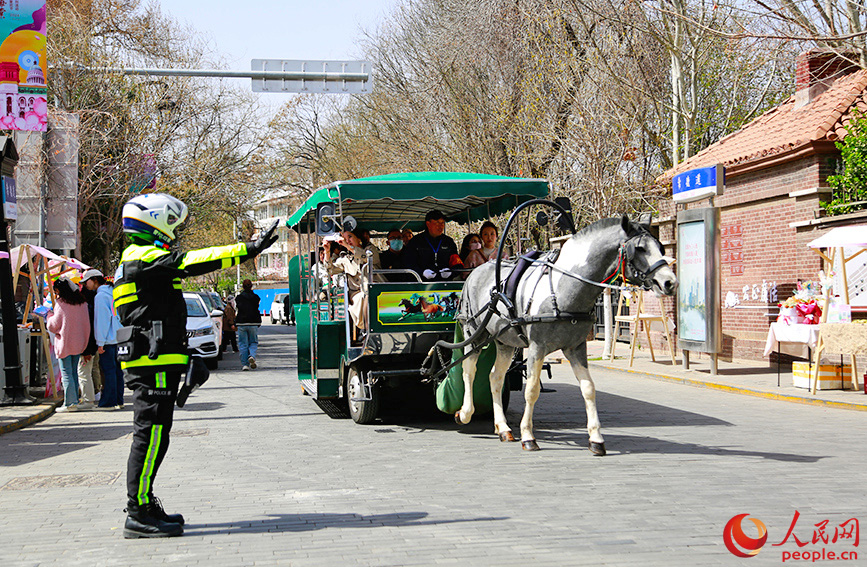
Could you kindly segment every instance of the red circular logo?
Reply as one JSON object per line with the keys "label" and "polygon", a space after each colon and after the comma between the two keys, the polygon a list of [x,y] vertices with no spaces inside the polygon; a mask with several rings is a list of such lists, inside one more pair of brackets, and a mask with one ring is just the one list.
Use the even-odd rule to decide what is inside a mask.
{"label": "red circular logo", "polygon": [[745,558],[755,556],[766,542],[768,537],[766,527],[763,522],[755,518],[749,518],[755,525],[758,531],[758,538],[752,538],[746,535],[742,529],[741,522],[749,514],[739,514],[729,520],[724,529],[723,535],[725,544],[728,550],[736,556]]}

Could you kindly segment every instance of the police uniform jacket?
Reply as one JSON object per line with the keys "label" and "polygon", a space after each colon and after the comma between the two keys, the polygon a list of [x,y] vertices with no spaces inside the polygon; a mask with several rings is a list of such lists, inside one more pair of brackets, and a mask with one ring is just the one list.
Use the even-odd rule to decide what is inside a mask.
{"label": "police uniform jacket", "polygon": [[[254,256],[248,249],[248,244],[242,243],[183,252],[169,250],[141,241],[136,241],[123,251],[120,265],[117,271],[113,293],[115,307],[123,328],[118,333],[118,354],[122,369],[129,374],[148,375],[160,372],[185,370],[187,365],[186,306],[182,290],[182,278],[204,274],[214,270],[236,265]],[[149,358],[149,335],[155,321],[161,321],[163,327],[156,358]]]}

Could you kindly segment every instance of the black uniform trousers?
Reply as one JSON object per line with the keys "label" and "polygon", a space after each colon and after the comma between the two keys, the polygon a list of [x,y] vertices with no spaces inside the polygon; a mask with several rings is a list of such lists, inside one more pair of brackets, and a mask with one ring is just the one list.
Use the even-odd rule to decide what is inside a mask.
{"label": "black uniform trousers", "polygon": [[128,498],[131,503],[142,505],[152,502],[153,496],[153,481],[168,448],[174,408],[181,377],[181,372],[159,372],[149,377],[127,376],[127,387],[133,391],[133,440],[128,462],[127,476]]}

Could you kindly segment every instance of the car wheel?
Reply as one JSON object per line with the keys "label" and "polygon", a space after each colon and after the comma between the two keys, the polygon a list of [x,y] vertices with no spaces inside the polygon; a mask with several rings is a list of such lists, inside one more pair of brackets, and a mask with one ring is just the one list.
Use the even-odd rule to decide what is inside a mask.
{"label": "car wheel", "polygon": [[216,370],[218,366],[218,364],[217,357],[212,357],[210,358],[205,358],[203,359],[206,367],[210,370]]}

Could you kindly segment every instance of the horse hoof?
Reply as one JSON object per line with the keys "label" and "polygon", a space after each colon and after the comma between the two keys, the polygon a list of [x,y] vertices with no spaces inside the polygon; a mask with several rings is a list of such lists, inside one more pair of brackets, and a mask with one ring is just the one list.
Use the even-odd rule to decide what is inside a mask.
{"label": "horse hoof", "polygon": [[595,456],[602,456],[606,455],[606,451],[604,443],[600,443],[589,441],[589,449],[591,453]]}
{"label": "horse hoof", "polygon": [[531,439],[532,440],[522,441],[522,449],[526,451],[539,451],[540,449],[536,441]]}
{"label": "horse hoof", "polygon": [[516,441],[511,431],[506,431],[499,433],[499,438],[501,442],[512,442]]}
{"label": "horse hoof", "polygon": [[460,425],[464,425],[463,424],[460,417],[460,413],[459,411],[455,413],[455,420],[456,424]]}

